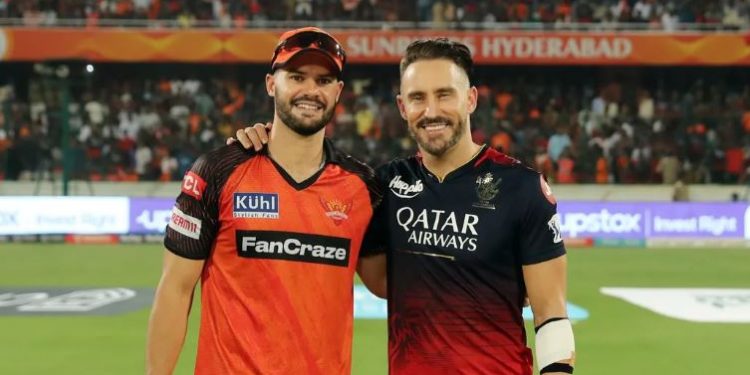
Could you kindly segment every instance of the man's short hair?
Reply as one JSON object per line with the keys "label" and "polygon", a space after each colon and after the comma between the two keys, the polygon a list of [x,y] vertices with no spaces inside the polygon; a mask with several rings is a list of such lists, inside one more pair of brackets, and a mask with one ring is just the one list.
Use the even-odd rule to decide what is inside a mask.
{"label": "man's short hair", "polygon": [[407,48],[405,54],[400,63],[400,75],[402,75],[409,65],[420,60],[446,59],[454,63],[463,69],[471,83],[473,71],[473,61],[470,50],[465,44],[444,38],[435,38],[413,41]]}

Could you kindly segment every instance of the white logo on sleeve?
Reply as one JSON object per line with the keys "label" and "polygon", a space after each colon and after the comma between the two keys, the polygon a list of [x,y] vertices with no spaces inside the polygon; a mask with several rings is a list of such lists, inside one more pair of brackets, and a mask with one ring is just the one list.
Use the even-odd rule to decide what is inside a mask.
{"label": "white logo on sleeve", "polygon": [[202,223],[201,220],[186,214],[175,206],[172,211],[172,215],[170,220],[168,226],[177,232],[195,240],[200,238],[201,227]]}
{"label": "white logo on sleeve", "polygon": [[556,243],[560,243],[562,240],[562,235],[559,214],[555,213],[547,223],[548,227],[553,233],[554,237],[553,242]]}
{"label": "white logo on sleeve", "polygon": [[401,180],[401,175],[397,175],[390,181],[389,186],[390,190],[398,197],[403,198],[412,198],[420,194],[424,189],[424,187],[421,180],[416,180],[413,184],[409,184],[406,182]]}

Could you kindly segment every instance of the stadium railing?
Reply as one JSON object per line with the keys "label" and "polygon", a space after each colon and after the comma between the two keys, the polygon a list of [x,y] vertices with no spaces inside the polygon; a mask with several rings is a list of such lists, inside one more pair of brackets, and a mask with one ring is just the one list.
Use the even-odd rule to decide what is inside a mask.
{"label": "stadium railing", "polygon": [[[256,29],[287,29],[312,25],[328,29],[404,30],[422,29],[429,30],[486,30],[509,31],[620,31],[656,33],[695,32],[734,32],[750,30],[750,24],[736,25],[717,23],[678,23],[671,28],[655,27],[649,23],[625,22],[601,23],[554,23],[532,22],[427,22],[405,21],[388,22],[378,21],[351,21],[269,20],[248,20],[239,28]],[[93,25],[91,20],[56,18],[30,21],[22,18],[0,18],[0,27],[28,27],[32,28],[55,27],[71,28],[94,27],[155,28],[177,29],[186,27],[186,23],[180,20],[126,19],[97,19]],[[188,22],[189,28],[214,28],[237,29],[237,24],[223,22],[216,20],[193,20]]]}

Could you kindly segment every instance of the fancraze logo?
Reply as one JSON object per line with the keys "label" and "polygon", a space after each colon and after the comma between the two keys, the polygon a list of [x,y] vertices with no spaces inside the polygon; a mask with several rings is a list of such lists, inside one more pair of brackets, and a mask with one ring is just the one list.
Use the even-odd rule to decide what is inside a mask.
{"label": "fancraze logo", "polygon": [[350,245],[350,240],[345,238],[322,236],[290,232],[264,231],[237,231],[236,236],[238,256],[252,258],[299,261],[347,267],[349,263]]}

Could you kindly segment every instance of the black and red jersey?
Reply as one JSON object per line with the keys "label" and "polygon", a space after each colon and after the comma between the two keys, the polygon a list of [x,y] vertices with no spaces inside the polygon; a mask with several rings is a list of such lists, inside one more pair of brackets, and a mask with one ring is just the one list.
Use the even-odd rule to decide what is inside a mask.
{"label": "black and red jersey", "polygon": [[526,375],[532,373],[532,354],[527,347],[522,311],[525,294],[522,266],[545,261],[565,254],[556,211],[556,203],[548,186],[540,174],[495,150],[484,148],[473,160],[449,174],[441,183],[423,165],[418,157],[394,161],[378,169],[377,176],[386,187],[383,202],[375,213],[364,247],[370,249],[388,249],[388,265],[389,361],[391,374],[469,374]]}
{"label": "black and red jersey", "polygon": [[265,153],[256,154],[242,149],[239,144],[223,147],[198,159],[183,180],[182,192],[177,199],[166,233],[165,246],[180,257],[206,260],[201,279],[201,324],[195,372],[199,374],[351,374],[353,276],[360,253],[360,246],[374,207],[381,200],[381,192],[374,185],[374,175],[371,169],[335,149],[325,141],[326,164],[319,173],[300,183],[296,182]]}

